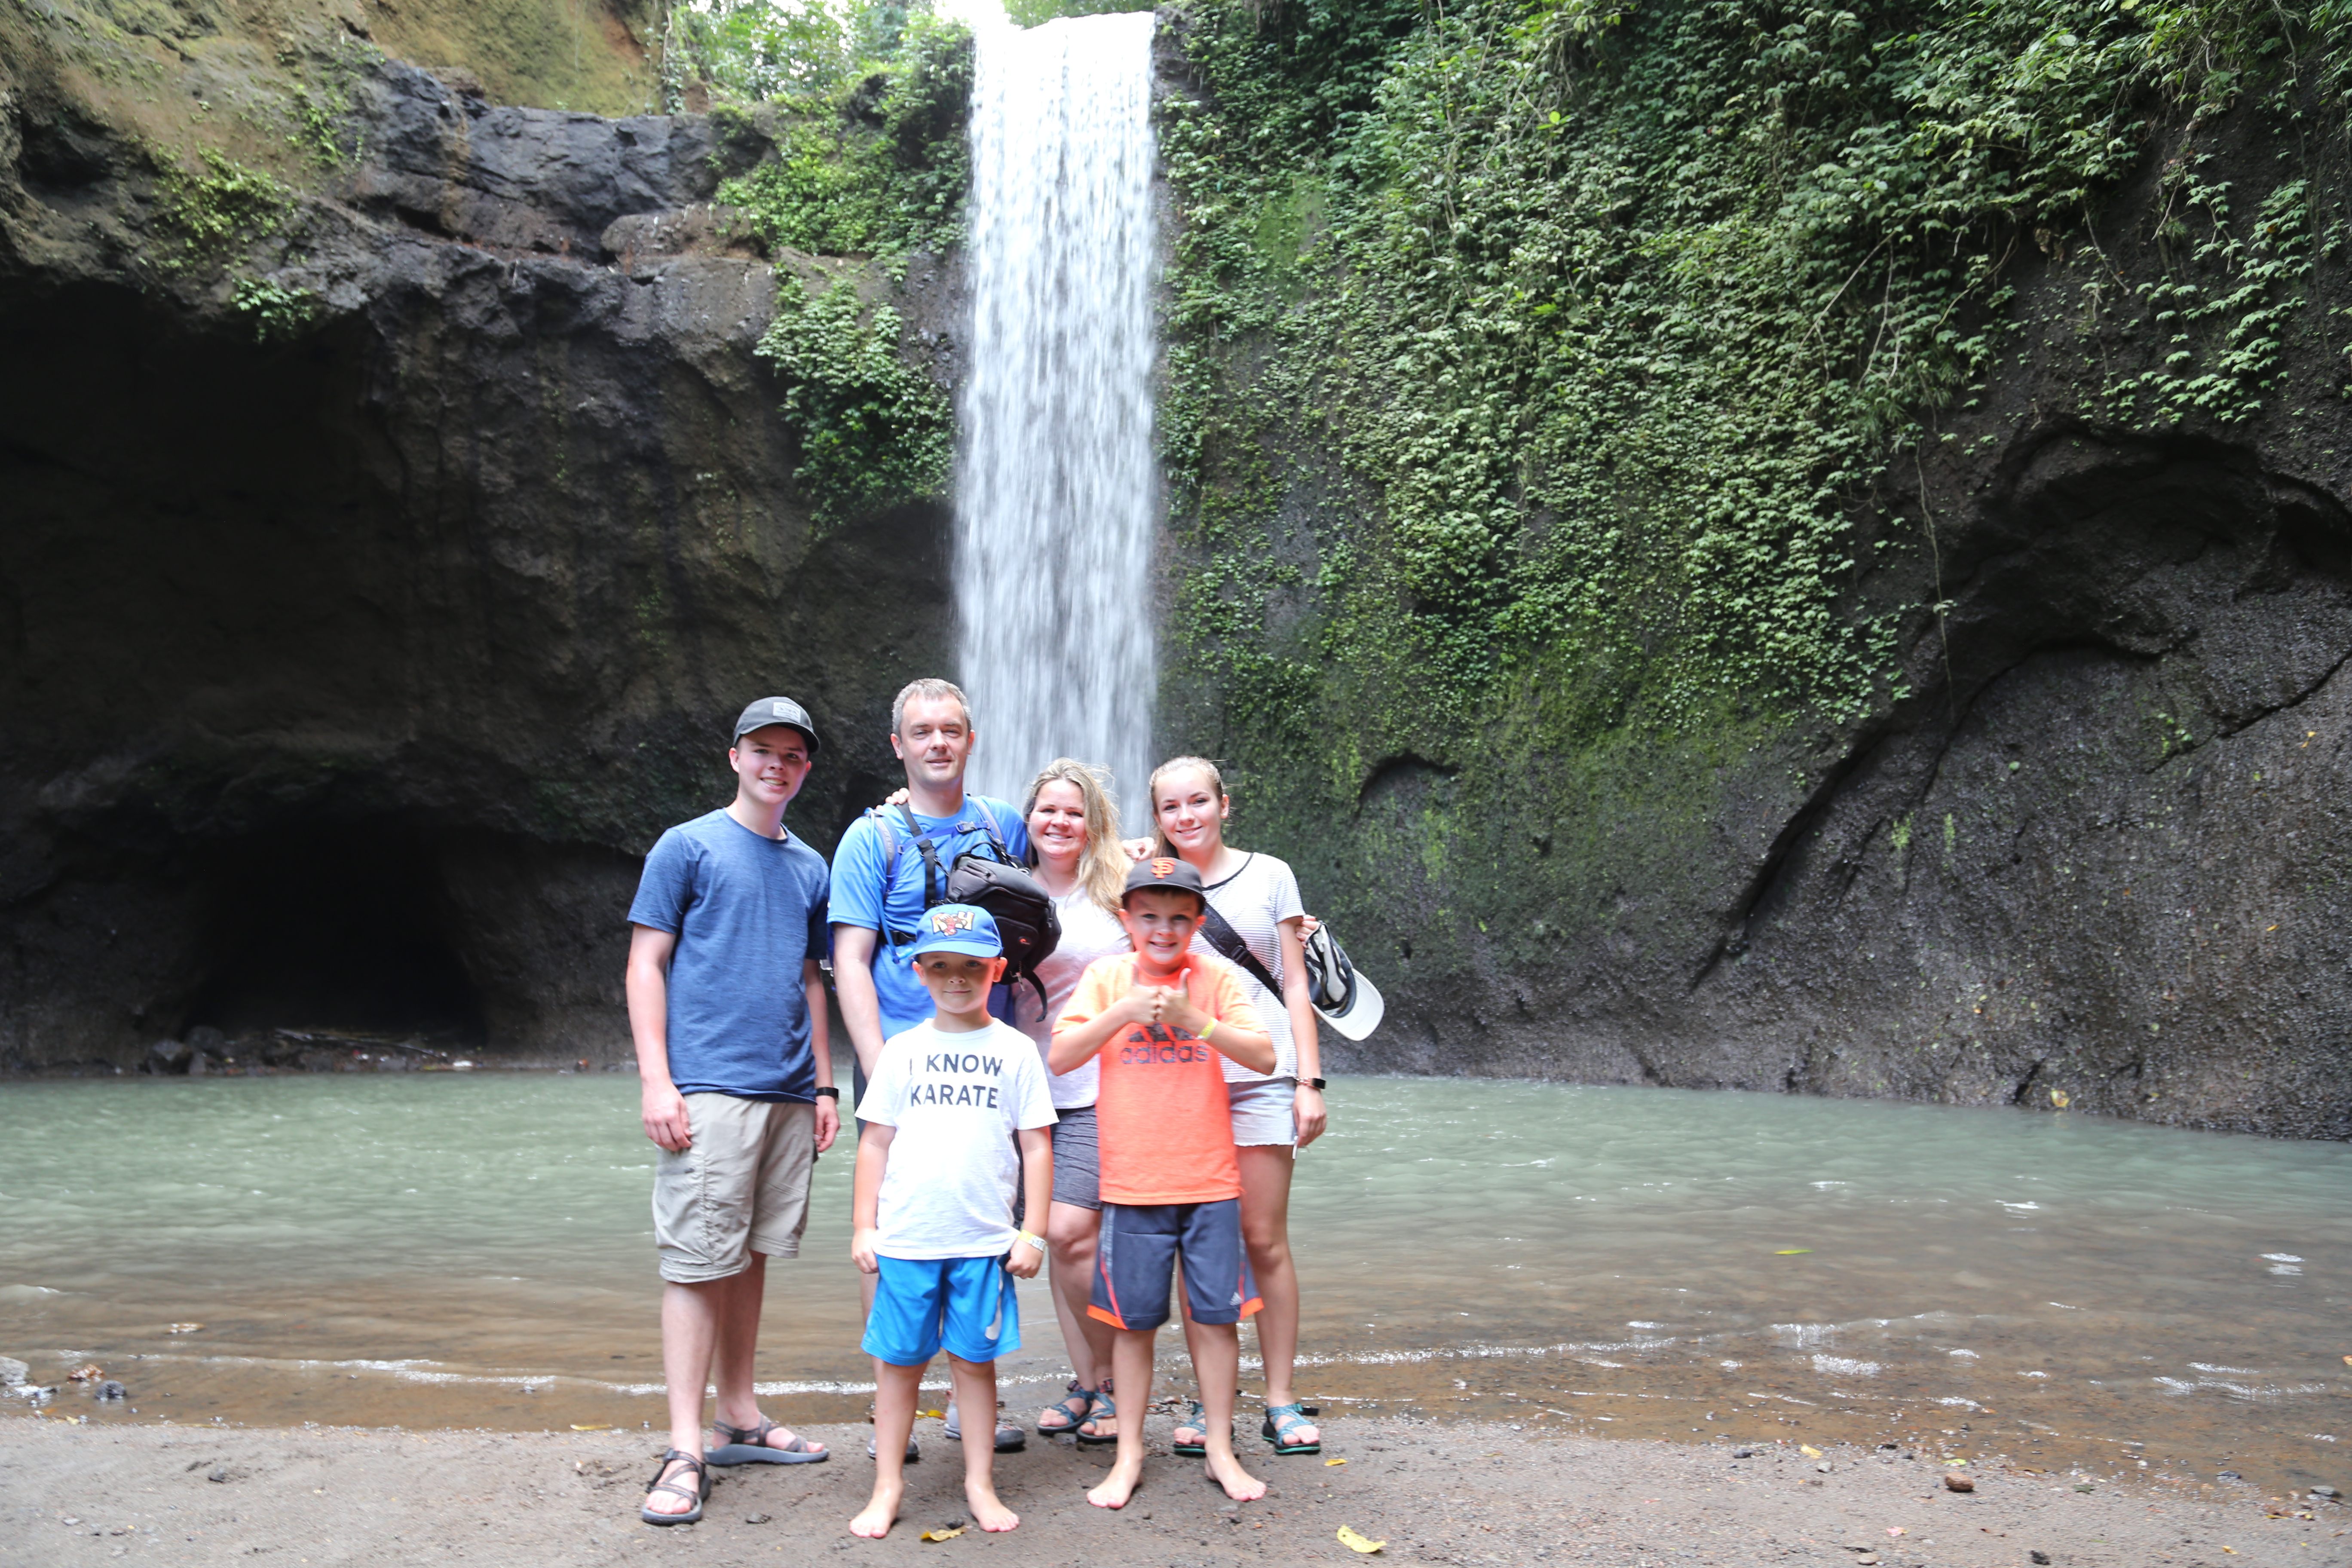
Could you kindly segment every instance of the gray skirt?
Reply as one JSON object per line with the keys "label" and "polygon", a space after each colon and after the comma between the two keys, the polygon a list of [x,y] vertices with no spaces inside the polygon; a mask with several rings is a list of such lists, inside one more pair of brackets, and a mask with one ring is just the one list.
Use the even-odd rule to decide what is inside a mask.
{"label": "gray skirt", "polygon": [[1088,1106],[1061,1110],[1051,1135],[1054,1163],[1051,1200],[1093,1210],[1100,1210],[1098,1138],[1096,1107]]}

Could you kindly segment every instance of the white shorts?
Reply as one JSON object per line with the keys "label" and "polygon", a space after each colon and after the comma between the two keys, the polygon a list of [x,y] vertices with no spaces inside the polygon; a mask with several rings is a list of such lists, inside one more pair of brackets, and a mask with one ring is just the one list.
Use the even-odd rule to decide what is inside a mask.
{"label": "white shorts", "polygon": [[1295,1146],[1297,1138],[1295,1102],[1297,1085],[1288,1078],[1228,1081],[1227,1088],[1234,1143],[1239,1147],[1267,1145]]}

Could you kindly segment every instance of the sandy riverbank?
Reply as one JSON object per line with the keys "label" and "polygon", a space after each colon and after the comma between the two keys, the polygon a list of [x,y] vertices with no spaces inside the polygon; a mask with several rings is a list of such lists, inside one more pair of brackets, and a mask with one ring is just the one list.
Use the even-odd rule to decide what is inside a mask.
{"label": "sandy riverbank", "polygon": [[[1024,1521],[1014,1533],[921,1543],[919,1531],[961,1517],[959,1452],[931,1423],[902,1526],[885,1542],[858,1542],[845,1530],[870,1481],[863,1426],[811,1428],[838,1454],[824,1465],[723,1470],[700,1526],[658,1530],[638,1523],[635,1508],[655,1441],[648,1432],[504,1434],[313,1428],[117,1428],[17,1418],[0,1423],[0,1563],[74,1564],[124,1560],[391,1565],[461,1560],[555,1565],[670,1561],[719,1564],[791,1563],[837,1551],[883,1564],[980,1553],[993,1561],[1208,1568],[1259,1562],[1354,1560],[1334,1539],[1340,1524],[1386,1542],[1385,1559],[1463,1564],[1878,1564],[1880,1568],[2031,1568],[2037,1553],[2062,1567],[2335,1568],[2352,1562],[2352,1510],[2273,1500],[2250,1486],[2163,1478],[2123,1480],[2033,1473],[1979,1458],[1970,1496],[1944,1490],[1938,1455],[1832,1447],[1825,1473],[1791,1446],[1764,1446],[1736,1460],[1730,1446],[1538,1436],[1496,1425],[1335,1419],[1324,1458],[1250,1459],[1275,1486],[1265,1501],[1229,1508],[1192,1461],[1155,1458],[1137,1503],[1114,1516],[1082,1500],[1108,1454],[1033,1439],[1028,1452],[1000,1458],[999,1489]],[[1168,1416],[1152,1418],[1160,1455]]]}

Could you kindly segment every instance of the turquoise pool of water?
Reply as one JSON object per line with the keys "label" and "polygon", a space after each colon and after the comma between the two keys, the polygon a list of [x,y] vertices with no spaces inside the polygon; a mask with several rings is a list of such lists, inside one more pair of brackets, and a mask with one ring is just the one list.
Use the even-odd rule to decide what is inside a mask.
{"label": "turquoise pool of water", "polygon": [[[1370,1079],[1336,1086],[1332,1133],[1300,1155],[1292,1224],[1305,1288],[1307,1384],[1325,1399],[1685,1436],[1950,1434],[2054,1464],[2090,1455],[2342,1482],[2352,1374],[2352,1147],[2191,1132],[2074,1116],[1768,1096],[1448,1079]],[[98,1418],[470,1425],[635,1424],[657,1413],[659,1380],[647,1193],[651,1164],[629,1076],[483,1073],[14,1084],[0,1096],[0,1347],[48,1385],[87,1360],[130,1384],[136,1407],[80,1405],[70,1384],[48,1408]],[[843,1416],[865,1405],[856,1281],[847,1258],[847,1147],[822,1159],[803,1259],[772,1268],[760,1375],[788,1415]],[[1025,1348],[1004,1364],[1007,1381],[1066,1376],[1043,1284],[1024,1287]]]}

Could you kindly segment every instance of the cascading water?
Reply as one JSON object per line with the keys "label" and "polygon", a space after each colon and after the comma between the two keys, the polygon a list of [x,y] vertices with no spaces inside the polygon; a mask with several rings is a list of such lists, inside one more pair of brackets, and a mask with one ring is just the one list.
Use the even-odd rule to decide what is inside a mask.
{"label": "cascading water", "polygon": [[982,738],[972,771],[975,788],[1016,800],[1037,766],[1060,754],[1108,766],[1130,801],[1139,797],[1147,766],[1155,677],[1153,530],[1160,495],[1153,447],[1153,142],[1150,121],[1151,15],[1139,13],[1059,20],[1025,31],[1001,25],[978,28],[968,250],[973,312],[957,481],[961,668]]}

